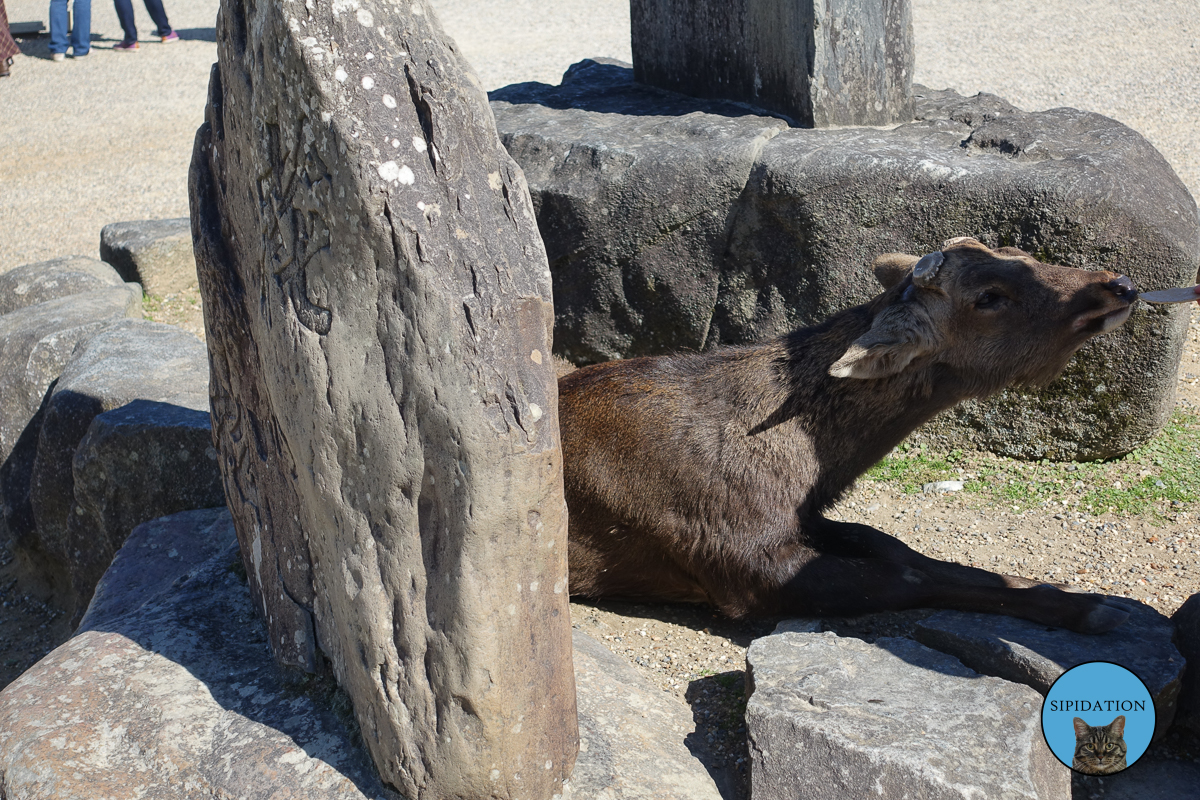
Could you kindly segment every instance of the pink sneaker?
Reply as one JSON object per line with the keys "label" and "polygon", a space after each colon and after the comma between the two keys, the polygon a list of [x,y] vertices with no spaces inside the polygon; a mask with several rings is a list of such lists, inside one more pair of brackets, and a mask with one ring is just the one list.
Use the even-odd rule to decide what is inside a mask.
{"label": "pink sneaker", "polygon": [[131,52],[139,50],[139,43],[135,40],[133,41],[123,41],[113,46],[113,51],[124,52]]}
{"label": "pink sneaker", "polygon": [[178,33],[173,30],[168,34],[160,38],[163,44],[178,41],[179,39]]}

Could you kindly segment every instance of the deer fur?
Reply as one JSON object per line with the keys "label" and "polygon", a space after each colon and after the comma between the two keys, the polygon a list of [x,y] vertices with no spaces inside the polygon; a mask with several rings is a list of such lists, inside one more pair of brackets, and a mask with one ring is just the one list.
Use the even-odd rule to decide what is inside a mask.
{"label": "deer fur", "polygon": [[559,378],[560,416],[569,522],[570,589],[573,595],[712,604],[726,614],[848,615],[923,607],[1007,614],[1082,632],[1101,633],[1125,621],[1129,609],[1109,599],[928,558],[871,526],[826,519],[822,514],[868,469],[921,424],[962,400],[987,396],[1009,385],[1042,385],[1054,379],[1084,342],[1125,322],[1136,294],[1127,277],[1043,264],[1014,248],[991,249],[963,237],[924,257],[888,253],[875,261],[875,273],[886,290],[869,302],[764,343],[699,353],[620,360],[585,367]]}

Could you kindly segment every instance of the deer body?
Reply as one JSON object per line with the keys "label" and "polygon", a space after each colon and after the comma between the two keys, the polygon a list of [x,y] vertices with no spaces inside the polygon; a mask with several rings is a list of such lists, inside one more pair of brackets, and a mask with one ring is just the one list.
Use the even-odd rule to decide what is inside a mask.
{"label": "deer body", "polygon": [[923,606],[1006,613],[1077,630],[1100,632],[1123,622],[1128,611],[1110,601],[928,558],[872,527],[828,520],[821,514],[863,473],[922,423],[965,398],[986,396],[1012,383],[1042,383],[1054,378],[1084,341],[1123,322],[1136,295],[1126,278],[1040,264],[1017,250],[991,251],[974,240],[954,240],[931,257],[885,256],[875,266],[886,291],[872,301],[766,343],[696,354],[632,359],[585,367],[560,379],[560,417],[568,509],[571,592],[578,595],[710,603],[732,617],[749,614],[846,615]]}

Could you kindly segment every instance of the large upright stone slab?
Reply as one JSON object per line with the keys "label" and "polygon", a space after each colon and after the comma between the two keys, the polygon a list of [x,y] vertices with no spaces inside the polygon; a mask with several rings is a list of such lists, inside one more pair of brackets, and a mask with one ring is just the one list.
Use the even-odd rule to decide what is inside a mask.
{"label": "large upright stone slab", "polygon": [[[801,130],[743,112],[735,118],[728,104],[682,97],[635,83],[630,69],[592,62],[571,68],[560,87],[523,83],[492,92],[493,108],[505,144],[528,176],[555,283],[556,350],[579,364],[677,349],[761,341],[868,299],[880,291],[869,265],[879,253],[928,253],[953,236],[972,235],[993,247],[1018,246],[1045,262],[1124,273],[1141,289],[1192,284],[1200,264],[1200,221],[1195,202],[1161,155],[1140,135],[1110,118],[1068,108],[1028,114],[993,96],[919,90],[918,121],[889,129]],[[1011,389],[990,400],[964,403],[918,432],[947,446],[980,446],[1009,456],[1085,460],[1120,455],[1147,441],[1169,416],[1189,310],[1140,304],[1122,328],[1086,344],[1058,381],[1035,393]]]}
{"label": "large upright stone slab", "polygon": [[798,126],[881,125],[912,120],[913,107],[912,80],[914,60],[911,0],[631,0],[631,42],[635,75],[640,82],[698,97],[735,100],[783,115]]}
{"label": "large upright stone slab", "polygon": [[316,671],[327,661],[352,700],[364,739],[384,779],[412,798],[550,798],[571,772],[578,738],[567,600],[566,533],[551,347],[551,280],[523,176],[501,147],[484,94],[423,1],[396,5],[370,0],[334,5],[285,0],[257,4],[226,0],[217,21],[219,65],[213,72],[205,121],[197,135],[190,180],[193,230],[211,361],[214,437],[251,587],[279,662]]}

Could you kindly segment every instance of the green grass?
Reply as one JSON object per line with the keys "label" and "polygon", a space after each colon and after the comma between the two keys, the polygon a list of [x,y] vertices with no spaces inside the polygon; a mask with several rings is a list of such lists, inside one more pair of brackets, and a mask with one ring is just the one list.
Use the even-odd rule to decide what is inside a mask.
{"label": "green grass", "polygon": [[902,445],[864,475],[867,480],[889,483],[907,493],[918,493],[924,484],[969,475],[964,487],[965,496],[974,496],[981,501],[1008,504],[1020,509],[1038,505],[1058,504],[1096,515],[1111,512],[1133,515],[1158,515],[1170,506],[1176,509],[1200,502],[1200,417],[1177,411],[1161,432],[1142,448],[1113,461],[1088,463],[1022,462],[983,453],[933,453],[924,446]]}

